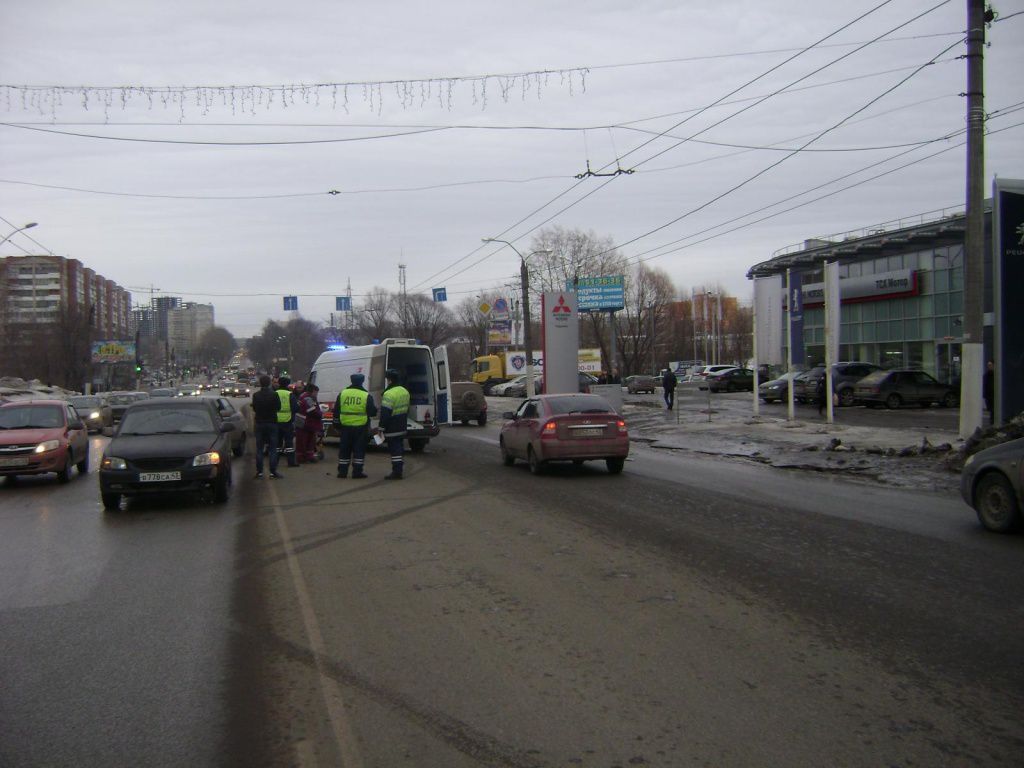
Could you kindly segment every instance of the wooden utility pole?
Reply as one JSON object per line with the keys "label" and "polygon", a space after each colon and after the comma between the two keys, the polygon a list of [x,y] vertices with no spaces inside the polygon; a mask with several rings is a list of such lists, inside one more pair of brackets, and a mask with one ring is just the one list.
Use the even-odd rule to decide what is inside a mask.
{"label": "wooden utility pole", "polygon": [[984,118],[984,63],[985,19],[984,0],[967,0],[967,64],[966,121],[967,132],[966,183],[966,227],[963,263],[964,277],[964,300],[961,363],[960,437],[967,438],[982,425],[983,407],[981,394],[984,365],[983,328],[984,320]]}

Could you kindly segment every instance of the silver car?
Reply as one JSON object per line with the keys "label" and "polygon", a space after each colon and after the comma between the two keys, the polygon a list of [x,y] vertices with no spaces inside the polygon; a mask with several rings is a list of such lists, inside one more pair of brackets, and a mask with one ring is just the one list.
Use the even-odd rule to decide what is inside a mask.
{"label": "silver car", "polygon": [[1024,485],[1024,437],[982,450],[967,459],[961,474],[961,495],[968,504],[974,508],[982,525],[991,531],[1000,532],[1009,532],[1022,526],[1021,510],[1024,500],[1022,489]]}

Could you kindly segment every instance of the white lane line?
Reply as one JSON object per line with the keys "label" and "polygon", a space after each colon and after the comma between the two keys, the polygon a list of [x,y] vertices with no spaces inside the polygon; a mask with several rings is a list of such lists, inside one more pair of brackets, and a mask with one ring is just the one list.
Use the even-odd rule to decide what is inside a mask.
{"label": "white lane line", "polygon": [[326,650],[322,635],[292,542],[288,528],[273,481],[269,480],[268,485],[277,523],[309,645],[314,657],[321,691],[341,760],[341,768],[361,768],[363,763],[356,739],[345,711],[343,698],[337,682],[327,673],[323,661],[326,656]]}

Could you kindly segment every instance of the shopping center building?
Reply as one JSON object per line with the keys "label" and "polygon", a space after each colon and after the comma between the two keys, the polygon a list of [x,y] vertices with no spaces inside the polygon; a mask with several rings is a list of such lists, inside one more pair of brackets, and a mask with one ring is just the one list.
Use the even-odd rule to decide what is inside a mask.
{"label": "shopping center building", "polygon": [[[963,325],[965,213],[940,211],[868,227],[860,231],[812,239],[776,252],[770,260],[757,264],[746,273],[749,279],[780,275],[784,285],[787,270],[799,277],[803,300],[803,340],[806,365],[824,362],[824,348],[823,263],[838,261],[840,280],[840,360],[871,362],[887,368],[907,367],[924,370],[945,383],[959,380]],[[984,359],[992,360],[992,269],[991,206],[986,200],[985,215]],[[781,332],[784,359],[786,334]],[[784,311],[774,315],[785,323]]]}

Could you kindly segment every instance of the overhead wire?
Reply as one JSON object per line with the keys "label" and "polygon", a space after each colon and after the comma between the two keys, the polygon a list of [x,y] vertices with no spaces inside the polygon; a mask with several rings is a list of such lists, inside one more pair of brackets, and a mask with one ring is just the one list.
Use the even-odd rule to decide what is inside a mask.
{"label": "overhead wire", "polygon": [[[802,49],[798,52],[766,70],[737,88],[730,91],[718,99],[670,127],[665,132],[672,131],[756,82],[850,27],[891,2],[893,0],[886,0]],[[503,237],[513,230],[580,186],[584,181],[580,180],[519,220],[498,233],[498,237]],[[414,289],[424,285],[470,258],[483,250],[483,246],[478,246],[469,253],[416,284]],[[619,177],[611,177],[575,201],[569,207],[576,205],[602,189]],[[501,251],[499,247],[483,258],[472,263],[455,274],[460,274]],[[656,137],[652,137],[627,153],[627,156],[657,140]],[[527,232],[515,238],[520,240]]]}

